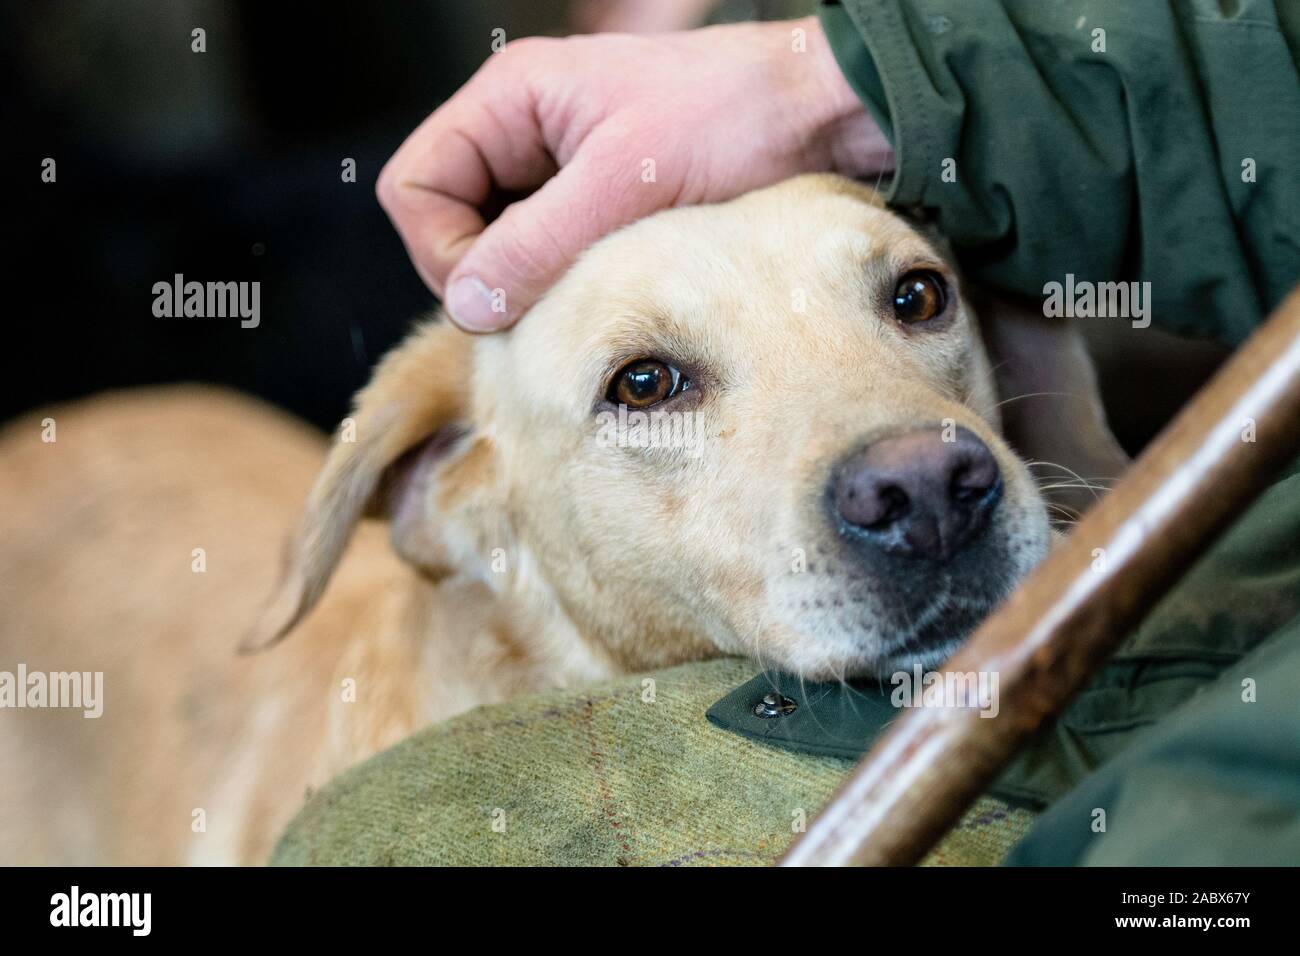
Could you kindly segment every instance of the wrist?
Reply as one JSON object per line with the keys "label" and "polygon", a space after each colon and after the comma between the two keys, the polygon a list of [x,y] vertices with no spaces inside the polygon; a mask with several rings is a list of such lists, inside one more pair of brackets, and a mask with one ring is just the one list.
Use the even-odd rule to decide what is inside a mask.
{"label": "wrist", "polygon": [[818,18],[814,15],[791,22],[790,27],[804,29],[807,43],[808,91],[804,94],[816,106],[813,136],[829,170],[853,177],[877,176],[894,170],[894,150],[877,123],[844,76]]}

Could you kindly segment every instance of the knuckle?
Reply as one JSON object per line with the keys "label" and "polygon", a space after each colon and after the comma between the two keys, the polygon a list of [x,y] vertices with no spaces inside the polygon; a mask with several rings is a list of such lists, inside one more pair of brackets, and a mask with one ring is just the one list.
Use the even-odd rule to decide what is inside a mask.
{"label": "knuckle", "polygon": [[554,65],[556,58],[553,54],[557,44],[566,42],[560,38],[529,36],[508,41],[499,52],[489,57],[483,66],[475,75],[471,82],[479,81],[494,84],[508,81],[512,82],[546,74]]}
{"label": "knuckle", "polygon": [[395,218],[400,215],[403,205],[402,175],[399,169],[398,157],[400,153],[388,160],[380,171],[375,184],[375,194],[380,205],[390,217]]}
{"label": "knuckle", "polygon": [[376,180],[375,189],[376,198],[383,209],[391,214],[395,203],[396,177],[391,160],[385,164]]}
{"label": "knuckle", "polygon": [[534,36],[528,36],[510,40],[503,47],[499,55],[500,57],[509,57],[512,61],[539,55],[549,46],[549,38]]}

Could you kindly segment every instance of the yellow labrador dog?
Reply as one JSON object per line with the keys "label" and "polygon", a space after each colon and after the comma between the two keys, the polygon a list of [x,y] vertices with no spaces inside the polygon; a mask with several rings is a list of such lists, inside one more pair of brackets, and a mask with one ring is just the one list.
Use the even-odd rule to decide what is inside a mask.
{"label": "yellow labrador dog", "polygon": [[[667,211],[620,231],[592,247],[512,333],[476,339],[434,320],[382,361],[328,450],[314,432],[263,405],[215,389],[176,387],[113,394],[11,423],[0,438],[0,773],[0,863],[260,863],[308,788],[434,720],[522,693],[729,653],[820,679],[938,664],[1049,548],[1049,514],[1026,465],[1001,437],[992,365],[956,275],[938,248],[857,185],[829,176],[802,177],[721,205]],[[1086,431],[1105,458],[1115,451],[1089,404]]]}

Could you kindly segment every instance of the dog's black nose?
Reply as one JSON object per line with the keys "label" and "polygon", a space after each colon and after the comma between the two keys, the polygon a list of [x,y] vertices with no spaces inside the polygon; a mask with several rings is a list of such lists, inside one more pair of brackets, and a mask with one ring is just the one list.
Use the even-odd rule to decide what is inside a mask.
{"label": "dog's black nose", "polygon": [[833,473],[831,490],[835,509],[843,523],[888,553],[947,561],[983,531],[1003,489],[997,461],[983,441],[966,429],[957,427],[948,442],[940,428],[931,428],[879,440],[841,462]]}

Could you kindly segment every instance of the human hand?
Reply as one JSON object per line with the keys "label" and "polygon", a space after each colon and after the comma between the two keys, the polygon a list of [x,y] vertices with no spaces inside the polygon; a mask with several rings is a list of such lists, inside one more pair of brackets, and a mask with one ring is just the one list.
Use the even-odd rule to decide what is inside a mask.
{"label": "human hand", "polygon": [[[735,24],[654,36],[601,34],[560,39],[530,38],[508,44],[412,133],[380,173],[377,192],[423,280],[441,297],[454,322],[471,332],[495,331],[510,326],[557,280],[584,247],[622,225],[666,207],[722,200],[803,172],[830,171],[865,177],[893,167],[890,146],[842,76],[815,17],[795,21]],[[488,223],[493,207],[520,193],[528,194]]]}

